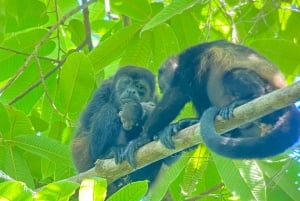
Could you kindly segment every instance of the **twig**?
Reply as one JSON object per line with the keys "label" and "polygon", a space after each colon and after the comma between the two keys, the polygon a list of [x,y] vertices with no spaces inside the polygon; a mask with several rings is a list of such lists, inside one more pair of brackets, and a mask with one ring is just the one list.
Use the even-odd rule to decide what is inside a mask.
{"label": "twig", "polygon": [[[28,56],[31,54],[24,52],[23,52],[16,50],[1,46],[0,45],[0,49],[11,52],[22,55]],[[47,57],[39,56],[36,57],[43,60],[51,61],[50,62],[58,63],[60,61],[58,60]]]}
{"label": "twig", "polygon": [[[85,38],[84,42],[88,45],[88,49],[91,50],[93,49],[93,46],[91,36],[91,30],[89,18],[89,11],[88,7],[85,7],[83,10],[83,18],[85,30]],[[82,5],[87,4],[87,0],[82,0]]]}
{"label": "twig", "polygon": [[220,118],[217,118],[218,121],[215,122],[216,131],[219,133],[223,133],[238,127],[246,123],[246,122],[250,122],[261,117],[266,115],[274,111],[285,107],[295,102],[300,99],[300,81],[299,81],[289,86],[281,89],[280,89],[251,101],[241,106],[236,108],[233,113],[234,117],[228,120],[224,120]]}
{"label": "twig", "polygon": [[5,86],[0,89],[0,94],[12,84],[19,76],[19,75],[23,73],[26,68],[29,64],[32,59],[34,59],[35,55],[37,55],[39,49],[59,26],[63,24],[67,19],[82,9],[95,2],[97,2],[94,0],[92,0],[86,3],[75,8],[70,11],[60,19],[57,23],[53,25],[50,29],[42,38],[37,44],[34,48],[33,52],[28,56],[24,63],[19,69],[13,77],[9,79]]}

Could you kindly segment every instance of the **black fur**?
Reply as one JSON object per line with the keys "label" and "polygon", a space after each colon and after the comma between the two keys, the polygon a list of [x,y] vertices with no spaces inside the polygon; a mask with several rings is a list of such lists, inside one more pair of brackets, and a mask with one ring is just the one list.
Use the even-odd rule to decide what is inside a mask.
{"label": "black fur", "polygon": [[[213,151],[221,155],[232,158],[263,158],[275,155],[281,153],[291,146],[298,140],[300,132],[300,115],[298,110],[292,105],[288,107],[277,111],[243,127],[234,130],[221,136],[216,133],[213,127],[213,119],[218,113],[225,118],[230,118],[235,107],[248,101],[274,90],[285,86],[285,81],[283,76],[277,68],[268,60],[253,50],[244,46],[234,44],[224,41],[216,41],[198,45],[188,49],[178,56],[178,66],[175,71],[173,79],[170,86],[148,120],[145,125],[145,131],[150,139],[160,131],[164,129],[178,114],[183,107],[188,101],[192,101],[201,119],[201,135],[206,145]],[[262,124],[266,124],[271,125],[271,130],[264,135],[263,131],[258,127]]]}

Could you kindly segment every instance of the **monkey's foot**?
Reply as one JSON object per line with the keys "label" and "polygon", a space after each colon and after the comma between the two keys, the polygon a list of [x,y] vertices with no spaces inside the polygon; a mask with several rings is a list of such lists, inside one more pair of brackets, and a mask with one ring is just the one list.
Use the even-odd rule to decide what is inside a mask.
{"label": "monkey's foot", "polygon": [[220,109],[219,114],[222,118],[227,120],[233,117],[233,112],[234,108],[235,108],[249,101],[249,99],[244,99],[246,100],[239,100],[235,101],[224,107]]}

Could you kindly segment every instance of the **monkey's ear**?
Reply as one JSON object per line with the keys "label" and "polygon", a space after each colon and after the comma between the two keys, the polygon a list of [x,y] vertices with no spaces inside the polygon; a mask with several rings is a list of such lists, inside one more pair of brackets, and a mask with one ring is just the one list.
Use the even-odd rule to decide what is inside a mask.
{"label": "monkey's ear", "polygon": [[94,163],[93,163],[89,153],[89,142],[90,138],[87,136],[78,136],[73,139],[71,147],[72,149],[72,155],[74,160],[73,160],[77,169],[78,172],[82,172],[87,170],[93,167],[94,165]]}

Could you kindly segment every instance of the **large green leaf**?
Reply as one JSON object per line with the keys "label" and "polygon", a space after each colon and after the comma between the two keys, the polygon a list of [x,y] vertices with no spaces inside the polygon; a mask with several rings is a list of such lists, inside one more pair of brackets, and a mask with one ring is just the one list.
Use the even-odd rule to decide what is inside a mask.
{"label": "large green leaf", "polygon": [[173,0],[171,4],[166,7],[153,17],[149,22],[145,24],[142,30],[142,32],[148,30],[161,24],[165,22],[170,19],[176,15],[181,13],[186,10],[190,8],[195,4],[199,2],[199,0]]}
{"label": "large green leaf", "polygon": [[109,201],[119,201],[123,200],[130,201],[140,201],[145,195],[148,189],[148,182],[146,181],[140,181],[136,182],[133,182],[129,184],[122,188],[106,200]]}
{"label": "large green leaf", "polygon": [[184,169],[187,165],[192,155],[191,153],[184,153],[181,158],[169,167],[165,166],[162,167],[164,167],[161,176],[157,178],[157,180],[154,185],[150,190],[148,194],[147,195],[147,201],[151,201],[162,200],[168,190],[169,187]]}
{"label": "large green leaf", "polygon": [[89,58],[91,61],[95,69],[95,72],[102,71],[104,67],[120,57],[122,53],[134,36],[137,36],[137,33],[140,28],[140,25],[136,24],[132,24],[132,25],[126,27],[120,30],[116,33],[102,42],[101,40],[100,43],[89,55]]}
{"label": "large green leaf", "polygon": [[59,85],[58,91],[59,95],[59,99],[61,104],[61,110],[68,114],[69,118],[76,119],[79,113],[90,97],[95,85],[93,68],[88,58],[84,54],[75,52],[69,56],[67,60],[62,67]]}
{"label": "large green leaf", "polygon": [[110,1],[113,9],[118,11],[123,15],[128,16],[134,19],[139,21],[143,21],[147,19],[150,15],[151,13],[151,9],[149,3],[149,1],[145,0],[131,1],[133,0],[112,0]]}
{"label": "large green leaf", "polygon": [[234,160],[226,158],[213,154],[214,160],[219,173],[226,186],[234,195],[238,197],[242,200],[255,200],[259,201],[262,200],[266,200],[266,184],[261,170],[254,160],[250,161],[242,161]]}
{"label": "large green leaf", "polygon": [[30,172],[29,168],[25,159],[23,156],[21,151],[15,147],[10,145],[8,145],[0,148],[4,151],[4,157],[0,162],[1,163],[5,163],[0,165],[0,167],[4,167],[4,171],[10,176],[16,180],[18,181],[22,181],[28,185],[29,187],[34,188],[35,186],[33,180],[33,178]]}
{"label": "large green leaf", "polygon": [[2,136],[5,139],[11,140],[12,139],[16,136],[20,135],[29,134],[33,134],[34,132],[33,127],[29,119],[24,113],[23,111],[17,110],[11,107],[7,107],[7,111],[9,116],[10,122],[9,132],[4,132]]}
{"label": "large green leaf", "polygon": [[15,136],[13,143],[14,145],[19,147],[19,148],[29,152],[36,155],[46,158],[54,162],[63,164],[64,165],[69,167],[73,167],[73,163],[72,163],[70,151],[68,146],[61,143],[60,142],[50,138],[42,136],[30,135],[20,135],[16,137]]}
{"label": "large green leaf", "polygon": [[195,44],[199,41],[201,34],[199,27],[199,22],[195,20],[191,13],[187,12],[180,15],[177,15],[173,17],[170,21],[171,28],[173,29],[175,33],[179,43],[180,49],[184,49],[190,46]]}
{"label": "large green leaf", "polygon": [[149,65],[152,54],[151,45],[152,38],[152,34],[149,32],[144,32],[141,36],[141,37],[134,38],[128,46],[127,50],[124,53],[120,61],[120,65],[133,65],[137,66],[146,67]]}
{"label": "large green leaf", "polygon": [[[36,45],[47,32],[47,29],[35,29],[13,35],[3,42],[2,46],[9,49],[19,51],[17,52],[31,53]],[[11,51],[0,49],[0,82],[7,79],[16,73],[16,72],[24,62],[27,57],[27,55],[22,54]],[[51,40],[44,43],[41,47],[42,51],[39,51],[39,56],[44,56],[49,54],[53,51],[55,47],[55,43]],[[35,75],[38,73],[38,68],[34,65]],[[40,62],[45,61],[41,59]],[[44,68],[43,64],[41,68]],[[31,67],[26,67],[29,68]],[[29,82],[32,80],[28,81]]]}
{"label": "large green leaf", "polygon": [[8,112],[6,108],[3,104],[0,103],[0,118],[1,120],[0,133],[8,133],[11,127],[10,119],[8,113]]}
{"label": "large green leaf", "polygon": [[82,181],[79,192],[79,200],[100,201],[101,201],[105,200],[106,194],[107,185],[107,181],[104,179],[94,177],[96,178],[85,179]]}
{"label": "large green leaf", "polygon": [[0,200],[3,201],[29,201],[33,200],[32,197],[33,192],[32,192],[25,186],[23,182],[11,181],[5,181],[7,182],[0,183]]}
{"label": "large green leaf", "polygon": [[77,183],[66,181],[60,181],[62,182],[57,182],[49,184],[48,185],[44,187],[34,195],[34,199],[38,201],[40,200],[59,201],[66,201],[70,200],[71,196],[75,193],[75,191],[79,186],[79,184]]}
{"label": "large green leaf", "polygon": [[299,54],[300,50],[300,45],[295,43],[291,41],[279,39],[258,39],[254,41],[249,45],[256,49],[262,54],[268,58],[274,63],[278,65],[278,69],[279,67],[283,72],[287,74],[296,75],[300,73],[300,69],[295,68],[300,64]]}
{"label": "large green leaf", "polygon": [[292,159],[288,160],[278,160],[270,162],[262,161],[258,161],[258,164],[262,170],[266,178],[270,179],[268,191],[268,200],[273,200],[277,199],[289,201],[288,200],[299,200],[299,186],[300,182],[299,173],[299,162]]}
{"label": "large green leaf", "polygon": [[40,26],[46,23],[48,19],[46,8],[45,4],[38,0],[24,0],[20,1],[16,0],[6,0],[5,3],[6,17],[7,21],[6,26],[6,32],[14,32],[22,30],[27,28]]}
{"label": "large green leaf", "polygon": [[5,8],[4,3],[5,3],[4,1],[0,1],[0,44],[3,41],[5,32],[6,30],[5,31],[6,21]]}
{"label": "large green leaf", "polygon": [[152,46],[153,44],[153,60],[152,65],[157,68],[162,64],[162,62],[172,55],[178,54],[179,50],[179,46],[177,38],[174,32],[174,31],[170,25],[164,23],[159,26],[155,27],[153,30],[153,36],[154,40]]}

